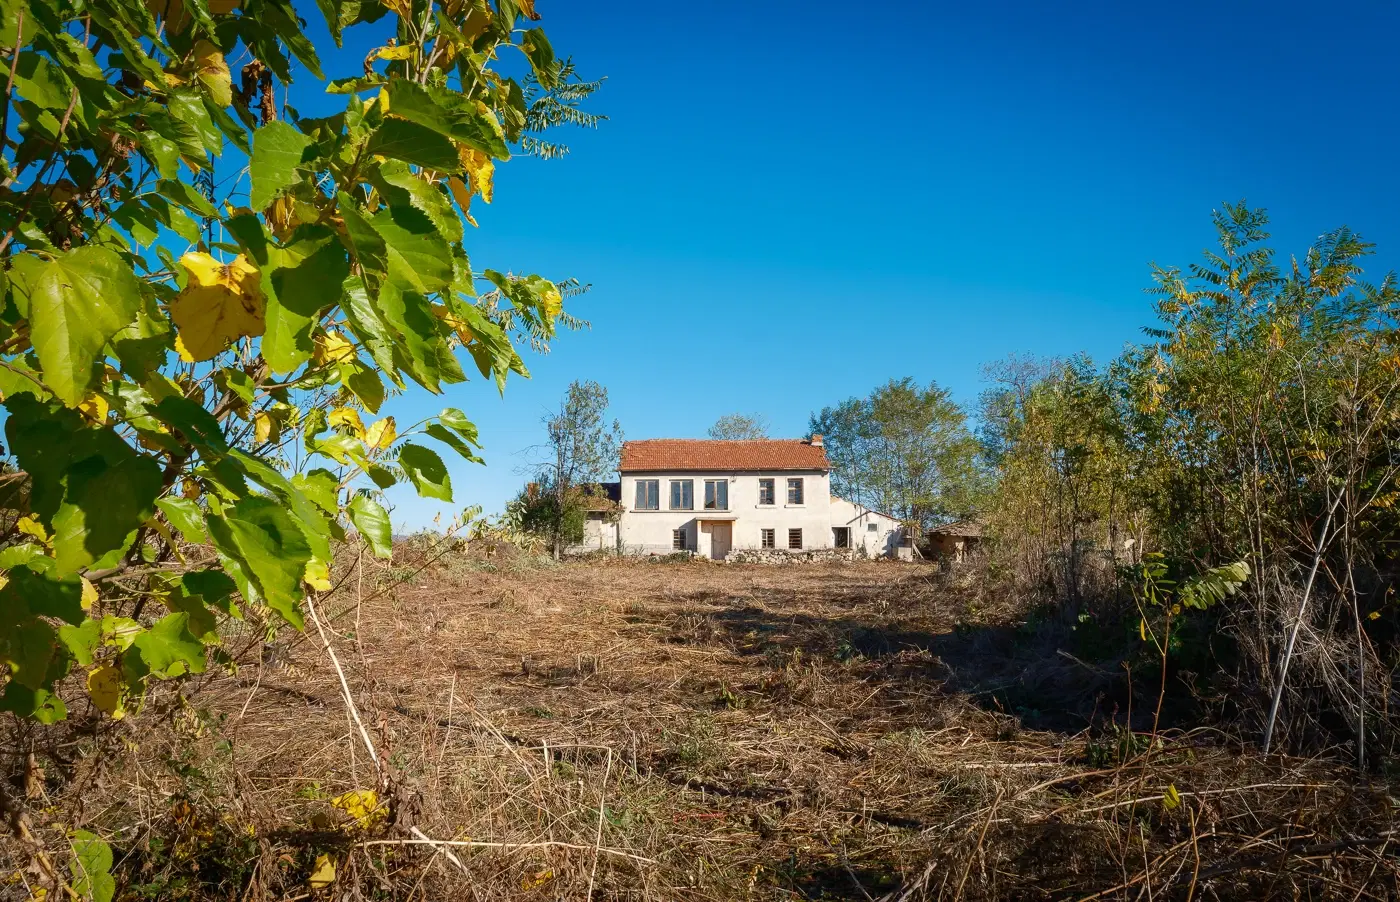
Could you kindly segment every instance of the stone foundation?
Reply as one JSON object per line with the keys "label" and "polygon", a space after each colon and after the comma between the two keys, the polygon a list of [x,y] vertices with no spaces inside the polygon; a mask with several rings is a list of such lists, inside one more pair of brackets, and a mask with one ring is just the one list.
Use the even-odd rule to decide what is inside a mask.
{"label": "stone foundation", "polygon": [[733,550],[728,553],[724,560],[729,563],[751,563],[774,564],[848,562],[856,559],[855,549],[842,549],[831,548],[800,551],[782,549],[753,549]]}

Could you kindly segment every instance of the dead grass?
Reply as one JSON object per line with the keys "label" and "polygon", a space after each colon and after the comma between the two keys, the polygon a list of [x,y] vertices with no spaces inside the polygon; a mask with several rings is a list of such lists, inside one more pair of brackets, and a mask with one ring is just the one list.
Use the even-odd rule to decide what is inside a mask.
{"label": "dead grass", "polygon": [[[932,578],[929,568],[883,563],[786,567],[608,561],[554,565],[517,555],[439,560],[418,548],[383,570],[352,563],[338,592],[322,603],[348,683],[383,766],[369,761],[314,628],[261,651],[231,630],[228,647],[242,662],[236,673],[210,673],[185,700],[164,699],[121,727],[126,751],[95,761],[92,741],[70,731],[62,747],[30,734],[13,737],[12,756],[34,749],[47,768],[53,820],[83,825],[112,839],[127,898],[305,899],[927,899],[1396,898],[1394,787],[1367,784],[1343,767],[1320,760],[1265,759],[1210,731],[1173,732],[1156,744],[1125,732],[1088,732],[1088,714],[1110,708],[1120,680],[1101,664],[1057,655],[1050,631],[975,612],[975,590]],[[393,821],[357,829],[329,800],[356,788],[388,792]],[[305,883],[320,853],[337,864],[335,888],[311,891]]]}

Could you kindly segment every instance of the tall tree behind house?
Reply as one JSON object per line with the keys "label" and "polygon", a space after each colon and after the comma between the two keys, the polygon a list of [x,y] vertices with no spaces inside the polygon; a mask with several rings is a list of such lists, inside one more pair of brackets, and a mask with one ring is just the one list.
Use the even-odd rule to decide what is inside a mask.
{"label": "tall tree behind house", "polygon": [[892,515],[918,530],[975,512],[986,478],[979,460],[979,444],[969,428],[965,412],[952,399],[949,392],[932,382],[922,388],[911,378],[892,380],[864,398],[851,398],[810,417],[810,431],[823,435],[832,470],[833,493]]}
{"label": "tall tree behind house", "polygon": [[548,437],[549,458],[540,480],[555,499],[549,525],[554,558],[559,559],[562,553],[564,523],[570,504],[576,502],[576,488],[603,481],[616,471],[624,432],[618,421],[607,422],[608,393],[606,388],[594,381],[574,381],[570,385],[559,409],[546,415],[544,419]]}

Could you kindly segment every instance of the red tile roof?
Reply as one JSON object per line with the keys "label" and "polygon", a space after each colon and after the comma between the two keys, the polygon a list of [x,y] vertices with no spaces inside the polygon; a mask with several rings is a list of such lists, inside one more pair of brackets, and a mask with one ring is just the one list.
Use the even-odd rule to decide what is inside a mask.
{"label": "red tile roof", "polygon": [[624,442],[619,471],[750,471],[829,470],[829,465],[824,449],[805,440],[729,440],[654,439]]}

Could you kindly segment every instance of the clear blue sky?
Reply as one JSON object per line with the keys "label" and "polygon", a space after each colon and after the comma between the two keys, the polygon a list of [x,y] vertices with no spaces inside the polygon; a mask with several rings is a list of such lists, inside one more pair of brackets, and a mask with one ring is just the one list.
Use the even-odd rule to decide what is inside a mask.
{"label": "clear blue sky", "polygon": [[[498,169],[495,206],[474,211],[482,227],[467,237],[474,265],[584,279],[594,287],[570,309],[593,323],[590,331],[562,335],[550,356],[527,359],[534,379],[512,382],[503,400],[481,379],[451,389],[444,402],[464,409],[481,427],[488,467],[453,465],[456,506],[393,493],[395,528],[420,526],[473,502],[498,511],[522,482],[522,451],[542,441],[541,416],[575,378],[601,381],[629,438],[700,435],[726,411],[762,412],[779,436],[801,436],[811,412],[896,376],[938,381],[970,405],[980,389],[979,365],[1014,352],[1111,358],[1150,321],[1148,263],[1187,265],[1212,241],[1210,210],[1240,197],[1271,210],[1278,249],[1299,254],[1322,231],[1347,223],[1380,245],[1373,272],[1393,267],[1400,251],[1396,38],[1400,12],[1385,3],[1072,3],[775,2],[758,4],[537,1],[556,52],[574,57],[583,76],[609,78],[590,108],[610,117],[596,132],[562,132],[574,153],[557,162],[515,160]],[[419,390],[391,403],[401,425],[444,404]],[[357,70],[371,37],[354,31],[327,74]],[[319,16],[307,2],[306,17],[319,31]]]}

